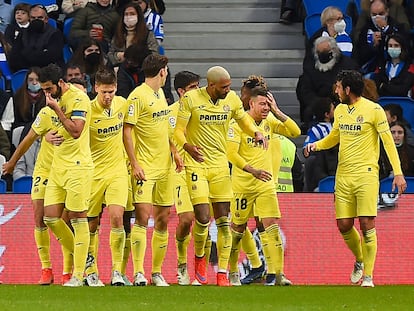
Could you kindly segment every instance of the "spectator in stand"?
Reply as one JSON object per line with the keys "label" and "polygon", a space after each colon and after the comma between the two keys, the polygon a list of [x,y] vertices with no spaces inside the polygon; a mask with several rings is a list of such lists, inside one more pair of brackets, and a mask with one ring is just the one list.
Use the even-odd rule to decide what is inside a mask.
{"label": "spectator in stand", "polygon": [[159,54],[164,55],[164,50],[162,46],[162,45],[164,38],[164,26],[162,18],[157,12],[153,11],[150,5],[150,1],[148,0],[137,0],[136,2],[138,3],[141,8],[142,12],[144,13],[144,17],[146,22],[147,28],[154,33],[154,35],[158,42],[159,46]]}
{"label": "spectator in stand", "polygon": [[[405,10],[402,4],[403,0],[387,0],[384,2],[388,5],[389,16],[393,18],[398,24],[403,24],[406,29],[410,29],[410,23],[408,17],[411,14],[407,14],[410,10]],[[353,29],[353,40],[355,44],[359,38],[361,31],[364,27],[367,22],[368,24],[371,19],[370,7],[373,0],[361,0],[361,12],[357,19],[355,27]]]}
{"label": "spectator in stand", "polygon": [[372,78],[375,82],[380,96],[408,96],[408,93],[414,85],[414,66],[411,61],[405,38],[398,34],[392,34],[387,41],[387,55],[386,62],[377,68],[375,72],[372,76]]}
{"label": "spectator in stand", "polygon": [[[398,154],[401,162],[401,166],[404,176],[414,176],[414,146],[410,145],[407,141],[407,134],[406,136],[407,128],[403,122],[397,121],[390,123],[390,130],[397,148]],[[380,162],[380,179],[391,176],[392,178],[393,174],[392,167],[388,159],[382,146],[381,145]]]}
{"label": "spectator in stand", "polygon": [[[81,43],[75,51],[71,59],[68,63],[78,64],[85,69],[85,80],[90,82],[93,87],[94,83],[94,79],[95,75],[99,68],[105,67],[104,53],[99,42],[93,39],[88,38],[81,42]],[[92,86],[90,92],[88,88],[88,94],[90,98],[93,98],[96,94]]]}
{"label": "spectator in stand", "polygon": [[13,129],[20,127],[24,127],[28,129],[24,132],[25,134],[29,130],[32,123],[35,119],[40,110],[45,106],[45,97],[44,93],[41,89],[39,81],[39,77],[40,67],[31,67],[28,71],[22,86],[17,90],[13,96],[14,110],[14,118]]}
{"label": "spectator in stand", "polygon": [[61,9],[64,14],[66,14],[66,18],[73,17],[74,17],[76,12],[80,9],[84,8],[89,2],[95,2],[97,1],[79,0],[62,0]]}
{"label": "spectator in stand", "polygon": [[69,62],[66,67],[65,77],[65,81],[69,82],[73,79],[78,79],[84,82],[81,84],[85,84],[84,88],[88,95],[91,94],[90,98],[92,95],[92,85],[90,81],[90,77],[86,74],[84,69],[83,66],[75,63]]}
{"label": "spectator in stand", "polygon": [[387,104],[383,106],[387,119],[388,123],[390,124],[397,121],[404,124],[406,128],[405,135],[409,144],[414,146],[414,134],[411,129],[412,128],[411,123],[412,124],[414,124],[414,120],[410,120],[411,124],[403,118],[403,110],[401,106],[397,104],[394,104],[390,103],[392,104]]}
{"label": "spectator in stand", "polygon": [[132,45],[132,44],[145,46],[154,53],[158,52],[158,44],[153,32],[147,28],[144,16],[140,7],[137,3],[129,3],[122,9],[121,18],[118,23],[114,37],[112,39],[111,46],[108,55],[109,62],[115,67],[119,66],[125,59],[124,55],[125,49]]}
{"label": "spectator in stand", "polygon": [[13,8],[10,4],[6,3],[5,2],[4,0],[0,0],[0,31],[4,33],[8,25],[12,22],[13,12]]}
{"label": "spectator in stand", "polygon": [[7,42],[11,45],[13,45],[18,36],[23,30],[27,30],[29,26],[30,22],[30,5],[26,3],[17,3],[14,9],[14,19],[7,27],[4,34]]}
{"label": "spectator in stand", "polygon": [[116,94],[125,98],[128,98],[129,94],[138,86],[142,84],[145,80],[145,76],[142,67],[143,60],[152,52],[145,46],[141,45],[131,44],[125,51],[124,55],[125,59],[119,67],[117,74],[117,90]]}
{"label": "spectator in stand", "polygon": [[358,65],[350,58],[343,55],[340,50],[335,39],[329,36],[322,36],[315,40],[313,52],[314,60],[312,66],[305,66],[303,74],[300,76],[296,90],[297,97],[300,103],[300,116],[302,123],[302,132],[306,133],[309,126],[312,122],[314,117],[314,107],[322,97],[330,97],[333,101],[336,97],[333,93],[332,89],[337,73],[342,70],[358,69]]}
{"label": "spectator in stand", "polygon": [[42,5],[37,4],[30,7],[30,24],[27,31],[22,31],[17,37],[12,47],[12,50],[9,56],[9,63],[13,72],[22,69],[26,69],[33,66],[44,67],[50,63],[54,63],[61,67],[64,66],[63,54],[62,52],[64,44],[64,37],[61,31],[48,24],[48,16],[45,7]]}
{"label": "spectator in stand", "polygon": [[119,16],[115,9],[110,5],[110,0],[96,0],[98,1],[95,3],[88,2],[85,7],[78,10],[76,14],[75,14],[68,41],[73,50],[76,50],[81,42],[87,38],[89,38],[97,41],[101,47],[102,51],[106,54],[108,52],[110,43],[114,34],[119,18]]}
{"label": "spectator in stand", "polygon": [[6,132],[9,139],[9,142],[11,142],[11,133],[12,125],[14,121],[14,110],[13,99],[9,93],[4,90],[0,89],[0,123],[5,132]]}
{"label": "spectator in stand", "polygon": [[305,53],[304,66],[312,66],[313,62],[313,55],[312,50],[314,42],[316,39],[322,36],[329,36],[335,38],[339,49],[341,50],[342,54],[348,57],[352,57],[352,52],[353,46],[352,41],[349,35],[345,32],[346,24],[344,19],[343,14],[339,8],[332,6],[328,6],[322,11],[320,19],[322,27],[306,42],[306,49]]}
{"label": "spectator in stand", "polygon": [[301,20],[301,13],[299,9],[303,1],[299,0],[282,0],[281,4],[281,8],[280,23],[287,25]]}
{"label": "spectator in stand", "polygon": [[305,157],[304,166],[304,192],[314,192],[318,186],[320,180],[327,176],[335,175],[338,159],[338,145],[328,150],[323,150],[309,153],[306,147],[309,144],[317,141],[328,135],[332,129],[332,125],[334,114],[334,104],[330,98],[321,98],[315,108],[315,112],[317,123],[309,129],[303,147],[303,153]]}
{"label": "spectator in stand", "polygon": [[370,7],[370,11],[371,19],[366,21],[354,46],[353,55],[361,68],[363,74],[372,73],[379,66],[385,63],[386,46],[389,36],[397,33],[405,37],[408,42],[408,30],[404,24],[400,24],[390,16],[388,7],[383,0],[374,0]]}

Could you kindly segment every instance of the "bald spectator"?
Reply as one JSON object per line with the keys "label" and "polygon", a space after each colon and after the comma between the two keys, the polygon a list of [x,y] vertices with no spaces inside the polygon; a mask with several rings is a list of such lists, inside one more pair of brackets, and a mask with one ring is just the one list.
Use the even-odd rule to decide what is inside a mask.
{"label": "bald spectator", "polygon": [[62,67],[64,66],[63,54],[62,52],[64,44],[64,37],[62,32],[48,24],[48,16],[45,7],[42,5],[33,5],[30,10],[30,24],[27,30],[21,32],[17,37],[12,47],[9,59],[9,63],[13,72],[22,69],[26,69],[34,66],[43,67],[51,63],[54,63]]}

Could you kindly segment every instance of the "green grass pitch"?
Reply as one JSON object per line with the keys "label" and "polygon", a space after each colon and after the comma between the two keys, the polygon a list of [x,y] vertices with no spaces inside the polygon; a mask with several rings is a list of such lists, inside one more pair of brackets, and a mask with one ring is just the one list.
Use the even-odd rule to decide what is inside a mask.
{"label": "green grass pitch", "polygon": [[358,286],[311,286],[267,287],[259,285],[225,288],[214,286],[193,287],[189,286],[185,287],[174,285],[167,288],[147,287],[117,287],[91,288],[87,287],[77,288],[65,288],[61,286],[7,285],[2,284],[0,288],[0,311],[14,310],[34,311],[39,310],[71,310],[79,311],[90,310],[109,311],[128,310],[159,310],[164,311],[183,310],[207,310],[211,311],[220,310],[226,311],[275,310],[368,310],[414,310],[414,286],[377,286],[373,288],[362,288]]}

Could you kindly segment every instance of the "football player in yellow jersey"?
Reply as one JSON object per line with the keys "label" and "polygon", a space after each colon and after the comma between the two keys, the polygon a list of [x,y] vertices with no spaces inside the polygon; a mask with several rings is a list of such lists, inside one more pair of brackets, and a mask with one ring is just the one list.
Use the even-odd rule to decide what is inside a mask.
{"label": "football player in yellow jersey", "polygon": [[[97,96],[91,102],[90,141],[90,146],[94,168],[88,217],[90,234],[90,242],[89,251],[96,259],[96,240],[98,236],[97,230],[99,221],[99,216],[102,212],[102,205],[105,204],[109,214],[111,227],[110,236],[110,247],[112,255],[112,268],[111,285],[122,287],[125,283],[120,272],[125,241],[125,232],[123,226],[123,215],[128,196],[128,174],[126,164],[124,160],[123,130],[123,121],[128,109],[126,99],[120,96],[115,96],[117,85],[115,73],[111,70],[105,69],[99,69],[95,76],[95,89]],[[104,286],[99,280],[96,261],[87,269],[86,280],[89,286]]]}
{"label": "football player in yellow jersey", "polygon": [[[65,82],[60,68],[54,64],[50,64],[42,68],[39,77],[40,84],[46,96],[46,104],[56,112],[58,124],[57,129],[59,134],[63,136],[63,141],[60,145],[55,147],[52,165],[45,194],[44,222],[52,231],[63,246],[73,251],[74,268],[71,279],[63,286],[77,287],[83,285],[83,277],[89,244],[89,231],[87,217],[93,169],[93,164],[89,144],[90,101],[87,95],[81,90]],[[62,218],[62,213],[64,208],[68,210],[68,215],[74,231],[73,234]]]}
{"label": "football player in yellow jersey", "polygon": [[[177,270],[177,280],[179,285],[190,285],[190,279],[187,268],[187,252],[190,239],[190,232],[194,217],[194,213],[187,187],[185,169],[179,173],[174,173],[175,185],[175,206],[179,221],[176,230],[176,237],[177,259],[178,263]],[[181,71],[176,74],[174,78],[174,87],[180,98],[188,91],[199,88],[200,76],[192,72],[186,71]],[[176,123],[179,106],[179,100],[170,106],[172,110],[169,121],[171,131],[170,135],[173,135]],[[182,158],[184,158],[184,150],[178,146],[177,148]]]}
{"label": "football player in yellow jersey", "polygon": [[[34,234],[39,256],[42,266],[42,273],[39,285],[48,285],[54,282],[54,278],[50,258],[50,238],[48,229],[43,220],[44,212],[44,196],[54,152],[53,145],[60,145],[63,140],[62,136],[58,134],[55,135],[55,130],[58,125],[58,117],[50,107],[44,107],[39,112],[28,133],[19,145],[8,162],[3,164],[3,174],[8,174],[12,172],[17,162],[38,138],[42,137],[40,148],[37,157],[33,174],[33,181],[31,195],[34,213],[35,228]],[[73,260],[71,252],[62,246],[63,258],[64,256],[62,283],[64,283],[70,279],[72,270]]]}
{"label": "football player in yellow jersey", "polygon": [[[131,251],[133,256],[134,276],[134,285],[139,286],[147,285],[143,266],[146,249],[146,233],[149,219],[152,211],[154,219],[154,229],[152,237],[152,284],[159,286],[169,286],[161,274],[161,268],[166,254],[168,242],[168,218],[170,209],[174,203],[174,184],[172,171],[171,151],[174,156],[179,171],[183,168],[183,162],[175,147],[170,141],[168,131],[168,120],[171,110],[168,106],[162,88],[167,78],[168,58],[157,54],[151,54],[145,58],[142,67],[146,78],[144,83],[136,88],[128,97],[128,112],[124,125],[124,145],[129,158],[132,170],[136,221],[131,231]],[[132,129],[134,129],[136,139],[135,148],[132,139]]]}
{"label": "football player in yellow jersey", "polygon": [[218,265],[217,282],[218,286],[230,286],[227,276],[227,268],[231,245],[230,223],[228,217],[230,205],[233,195],[226,151],[226,138],[230,120],[235,119],[242,129],[254,137],[256,143],[263,142],[263,147],[267,149],[267,141],[255,125],[248,122],[248,117],[243,109],[240,99],[235,92],[230,90],[231,78],[227,70],[220,66],[216,66],[209,69],[207,73],[208,86],[187,92],[181,99],[174,139],[186,152],[185,161],[188,187],[195,214],[196,219],[193,231],[195,250],[195,278],[201,284],[207,284],[206,263],[204,259],[204,250],[208,234],[208,228],[210,221],[210,201],[212,205],[218,231],[217,245],[219,260]]}
{"label": "football player in yellow jersey", "polygon": [[[350,278],[352,283],[357,284],[362,280],[361,287],[374,287],[373,278],[373,273],[377,250],[377,238],[375,226],[375,218],[377,214],[377,196],[379,188],[379,170],[378,166],[379,150],[379,138],[381,139],[394,172],[393,189],[397,188],[400,196],[406,189],[406,182],[403,175],[398,155],[389,127],[384,110],[377,104],[361,96],[364,86],[361,74],[356,71],[341,71],[336,78],[335,92],[342,102],[336,108],[334,114],[334,122],[332,130],[325,138],[306,146],[308,152],[329,149],[339,143],[339,158],[335,181],[335,202],[337,225],[347,245],[352,252],[356,259]],[[359,218],[362,239],[354,224],[354,218]]]}
{"label": "football player in yellow jersey", "polygon": [[[237,124],[231,123],[228,135],[228,157],[233,166],[232,179],[235,198],[231,205],[233,242],[230,258],[238,258],[240,243],[246,228],[247,222],[250,217],[257,216],[262,222],[268,237],[270,258],[274,266],[274,271],[268,271],[268,280],[267,285],[272,285],[276,283],[282,285],[288,285],[292,283],[283,275],[283,249],[279,229],[278,220],[281,216],[276,195],[276,187],[273,174],[272,158],[274,149],[264,150],[255,146],[252,137],[242,132]],[[250,108],[248,112],[250,122],[257,125],[265,134],[270,141],[272,134],[278,133],[294,137],[300,135],[300,129],[294,121],[280,111],[271,93],[265,88],[260,85],[251,90],[251,96],[249,102]],[[238,272],[231,272],[230,279],[234,285],[240,285],[238,278]],[[269,146],[272,146],[272,139]]]}

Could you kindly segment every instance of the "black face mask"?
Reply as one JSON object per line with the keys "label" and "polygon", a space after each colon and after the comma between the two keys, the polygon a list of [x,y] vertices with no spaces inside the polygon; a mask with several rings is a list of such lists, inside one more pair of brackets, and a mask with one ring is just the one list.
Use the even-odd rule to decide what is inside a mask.
{"label": "black face mask", "polygon": [[332,51],[327,52],[325,51],[323,52],[318,52],[318,56],[319,60],[322,64],[326,64],[327,63],[332,59],[333,59],[333,55]]}
{"label": "black face mask", "polygon": [[30,32],[41,33],[43,32],[44,28],[45,25],[43,21],[39,19],[34,19],[36,20],[31,21],[29,25],[29,30]]}
{"label": "black face mask", "polygon": [[88,63],[92,65],[96,65],[99,64],[100,60],[100,53],[94,53],[96,52],[89,54],[85,56],[85,61]]}

